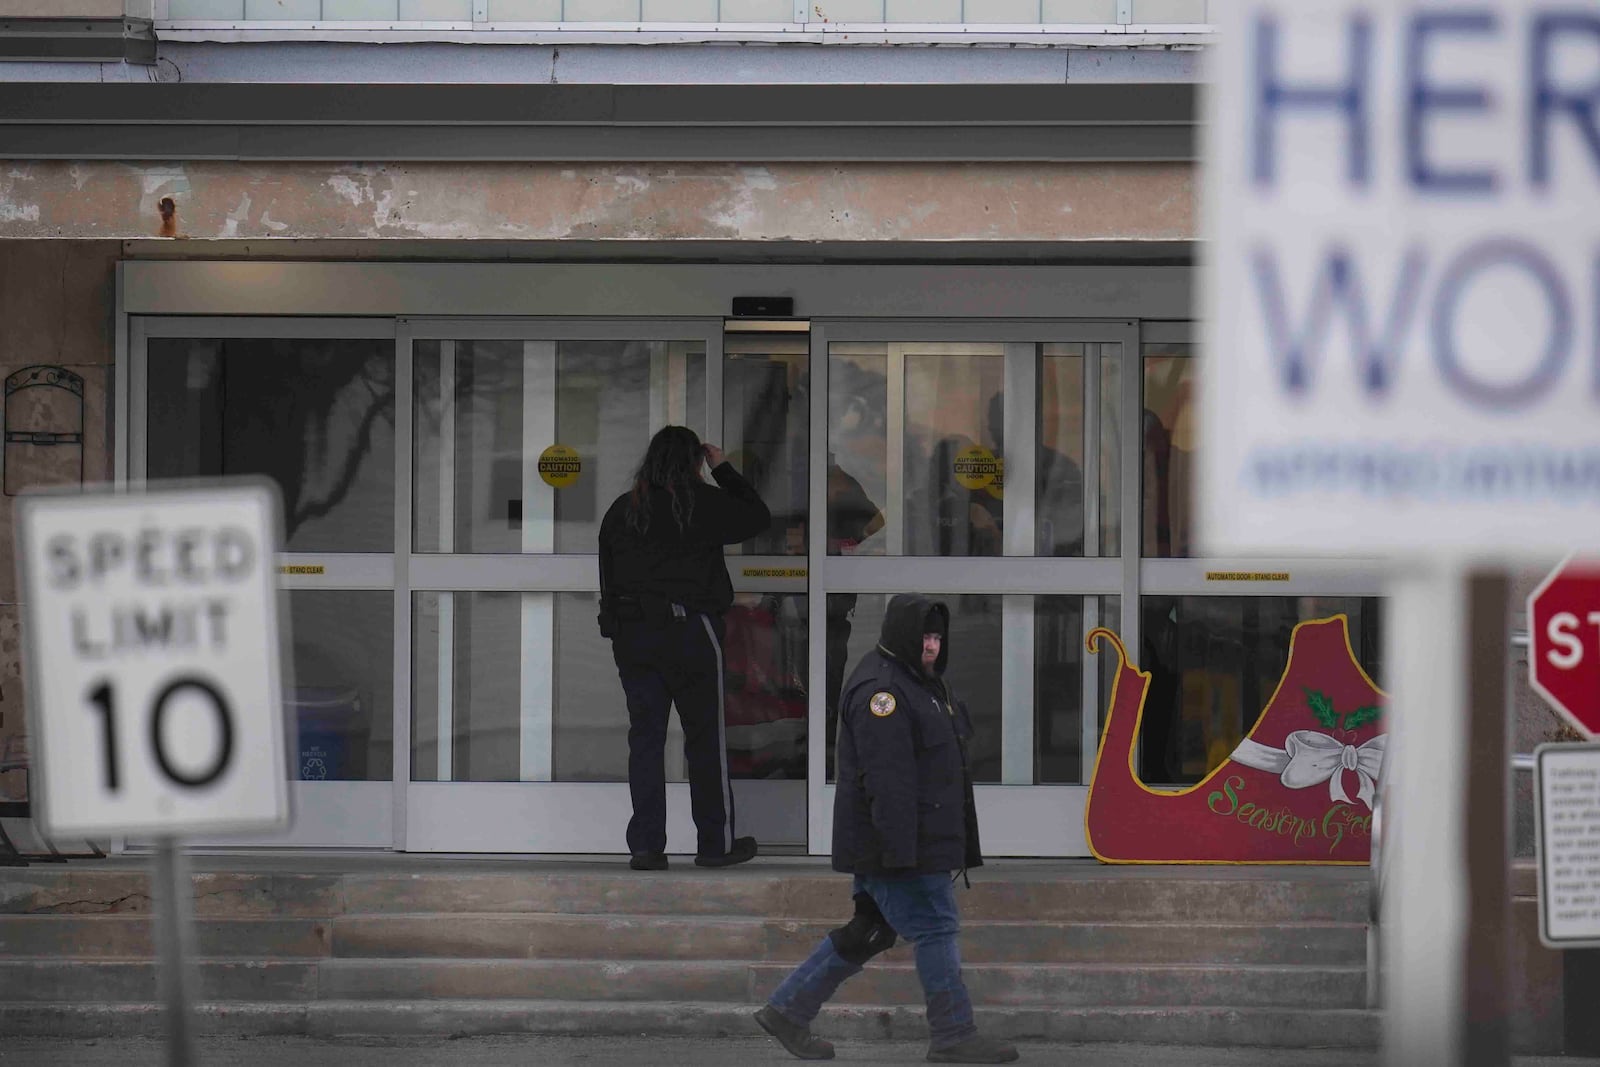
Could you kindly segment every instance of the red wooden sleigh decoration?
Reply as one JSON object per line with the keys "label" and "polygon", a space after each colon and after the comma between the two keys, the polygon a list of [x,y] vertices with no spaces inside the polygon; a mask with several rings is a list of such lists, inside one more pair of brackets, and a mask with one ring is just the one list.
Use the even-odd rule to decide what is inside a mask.
{"label": "red wooden sleigh decoration", "polygon": [[1151,676],[1132,665],[1118,636],[1102,627],[1086,636],[1091,653],[1109,644],[1120,659],[1086,807],[1086,834],[1092,854],[1105,863],[1218,863],[1366,864],[1369,860],[1372,805],[1382,777],[1386,743],[1383,725],[1387,698],[1359,665],[1350,647],[1345,615],[1298,624],[1292,634],[1288,664],[1260,719],[1232,754],[1195,786],[1179,790],[1153,790],[1137,779],[1133,759]]}

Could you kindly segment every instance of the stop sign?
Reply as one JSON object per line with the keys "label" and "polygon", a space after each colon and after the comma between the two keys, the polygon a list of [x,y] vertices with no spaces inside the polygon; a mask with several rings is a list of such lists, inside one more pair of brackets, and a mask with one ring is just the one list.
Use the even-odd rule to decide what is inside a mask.
{"label": "stop sign", "polygon": [[1600,560],[1569,559],[1553,570],[1528,598],[1527,615],[1530,634],[1530,682],[1546,701],[1576,728],[1592,739],[1600,732]]}

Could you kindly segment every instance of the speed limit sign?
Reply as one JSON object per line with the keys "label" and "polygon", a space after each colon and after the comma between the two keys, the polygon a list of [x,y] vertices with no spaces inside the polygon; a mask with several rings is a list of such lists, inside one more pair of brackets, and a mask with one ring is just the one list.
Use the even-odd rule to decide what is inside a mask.
{"label": "speed limit sign", "polygon": [[24,600],[25,676],[33,751],[36,816],[49,834],[82,836],[126,834],[179,835],[283,828],[289,819],[276,576],[279,514],[277,490],[266,482],[249,481],[140,493],[24,496],[18,500],[18,557]]}

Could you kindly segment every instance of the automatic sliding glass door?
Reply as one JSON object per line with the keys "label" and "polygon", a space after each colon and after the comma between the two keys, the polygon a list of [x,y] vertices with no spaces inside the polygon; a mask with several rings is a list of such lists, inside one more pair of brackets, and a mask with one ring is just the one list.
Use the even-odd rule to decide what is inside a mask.
{"label": "automatic sliding glass door", "polygon": [[[1095,625],[1121,626],[1127,571],[1121,559],[1123,381],[1120,363],[1137,338],[1132,324],[831,323],[814,331],[814,360],[826,364],[828,404],[815,425],[825,436],[812,455],[827,471],[813,483],[813,508],[824,510],[834,538],[813,548],[813,611],[826,613],[825,633],[813,633],[813,684],[825,691],[820,724],[832,737],[839,687],[848,669],[875,644],[889,595],[908,590],[943,599],[952,609],[950,682],[971,710],[977,735],[971,748],[986,850],[991,855],[1086,855],[1081,816],[1098,737],[1102,666],[1084,655],[1083,635]],[[832,748],[812,755],[812,851],[830,849]]]}
{"label": "automatic sliding glass door", "polygon": [[281,489],[285,525],[282,564],[293,676],[284,698],[299,735],[292,769],[294,826],[282,835],[201,841],[197,844],[254,844],[388,848],[395,842],[393,811],[395,692],[392,666],[396,492],[396,366],[393,322],[372,320],[133,318],[130,331],[129,482],[253,475],[269,476]]}
{"label": "automatic sliding glass door", "polygon": [[707,352],[716,350],[715,326],[500,322],[407,323],[401,334],[413,385],[411,545],[406,557],[410,594],[410,785],[406,795],[407,849],[551,852],[617,851],[627,816],[627,714],[608,646],[597,630],[596,536],[605,508],[625,487],[651,433],[670,422],[709,432]]}

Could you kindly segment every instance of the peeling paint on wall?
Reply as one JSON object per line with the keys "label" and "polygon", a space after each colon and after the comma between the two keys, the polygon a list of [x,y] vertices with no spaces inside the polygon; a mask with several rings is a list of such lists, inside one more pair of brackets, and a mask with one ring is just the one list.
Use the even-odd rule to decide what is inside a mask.
{"label": "peeling paint on wall", "polygon": [[41,212],[40,204],[17,204],[0,197],[0,223],[22,222],[27,223],[36,223],[40,220]]}
{"label": "peeling paint on wall", "polygon": [[0,238],[130,239],[150,236],[162,197],[174,199],[183,237],[196,240],[278,238],[308,239],[886,241],[975,241],[1194,240],[1196,233],[1194,168],[1187,164],[656,164],[644,165],[452,164],[387,165],[196,162],[174,165],[52,161],[17,163],[0,180]]}

